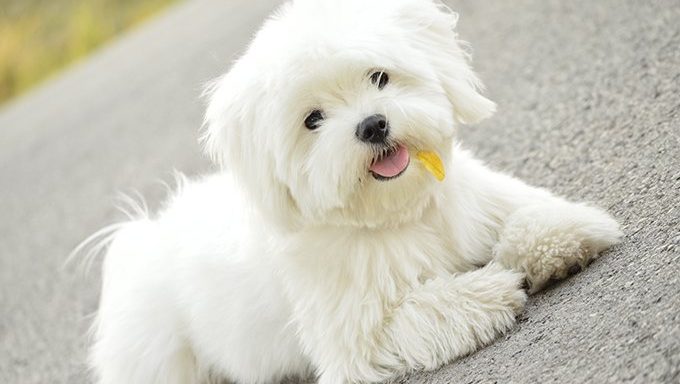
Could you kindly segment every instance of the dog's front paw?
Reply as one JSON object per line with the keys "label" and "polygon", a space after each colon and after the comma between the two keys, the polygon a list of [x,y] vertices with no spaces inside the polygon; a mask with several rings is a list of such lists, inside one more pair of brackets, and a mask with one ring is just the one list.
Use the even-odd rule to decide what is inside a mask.
{"label": "dog's front paw", "polygon": [[557,204],[536,205],[520,209],[509,217],[494,251],[496,260],[508,267],[525,272],[530,293],[538,291],[551,279],[561,279],[583,268],[604,249],[620,241],[622,234],[616,221],[604,211],[586,205],[561,202]]}
{"label": "dog's front paw", "polygon": [[499,334],[503,334],[515,325],[516,316],[522,312],[527,300],[527,296],[522,286],[526,274],[507,269],[497,263],[493,262],[482,268],[465,274],[458,277],[461,289],[458,293],[461,300],[460,307],[465,307],[466,303],[479,303],[479,307],[470,311],[472,324],[474,324],[475,338],[486,344],[494,340]]}

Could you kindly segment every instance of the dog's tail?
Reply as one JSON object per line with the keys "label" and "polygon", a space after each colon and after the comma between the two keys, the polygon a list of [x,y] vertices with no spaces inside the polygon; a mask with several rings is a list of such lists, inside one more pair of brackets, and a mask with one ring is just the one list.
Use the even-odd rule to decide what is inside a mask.
{"label": "dog's tail", "polygon": [[[145,221],[150,221],[150,215],[148,206],[143,196],[138,191],[134,190],[129,194],[121,193],[117,196],[115,208],[125,215],[126,220],[106,226],[100,229],[92,234],[80,243],[69,253],[62,267],[66,268],[75,265],[78,270],[84,274],[90,270],[97,257],[105,253],[120,230],[134,222]],[[163,186],[168,197],[180,194],[188,182],[187,176],[176,170],[171,173],[175,183],[168,183],[163,180],[157,180]]]}
{"label": "dog's tail", "polygon": [[118,202],[115,207],[126,216],[127,220],[106,226],[98,230],[89,236],[75,247],[67,257],[63,267],[69,267],[73,265],[83,274],[87,273],[91,268],[97,258],[105,252],[120,230],[131,222],[149,219],[149,213],[148,206],[140,193],[135,191],[130,195],[121,193],[117,198]]}

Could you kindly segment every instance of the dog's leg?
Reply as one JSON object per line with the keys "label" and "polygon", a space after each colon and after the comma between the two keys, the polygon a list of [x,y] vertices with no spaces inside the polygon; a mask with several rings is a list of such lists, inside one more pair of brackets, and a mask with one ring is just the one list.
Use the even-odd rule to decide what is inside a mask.
{"label": "dog's leg", "polygon": [[102,296],[98,315],[94,328],[96,340],[91,351],[90,362],[99,384],[192,384],[197,382],[195,362],[192,352],[183,338],[181,323],[172,299],[164,282],[166,277],[157,263],[147,261],[160,252],[155,223],[143,220],[127,224],[118,232],[109,249],[104,264]]}
{"label": "dog's leg", "polygon": [[617,242],[622,234],[616,221],[603,210],[582,204],[570,203],[555,197],[543,203],[533,204],[522,207],[510,214],[505,221],[497,244],[494,249],[494,258],[502,264],[515,270],[525,272],[531,293],[540,289],[551,279],[560,279],[584,267],[603,250]]}
{"label": "dog's leg", "polygon": [[117,384],[121,383],[140,384],[198,384],[194,358],[190,349],[176,340],[171,339],[163,340],[158,339],[150,341],[147,345],[140,345],[141,341],[135,343],[131,342],[129,333],[121,334],[108,330],[107,336],[101,338],[93,347],[91,358],[94,366],[98,384]]}
{"label": "dog's leg", "polygon": [[562,278],[581,267],[597,256],[599,252],[618,242],[622,234],[616,221],[603,210],[583,204],[571,203],[543,189],[530,186],[516,178],[490,170],[461,149],[452,163],[457,167],[454,172],[455,182],[451,195],[457,220],[468,226],[457,230],[472,232],[480,243],[491,241],[486,246],[493,249],[478,248],[477,252],[469,252],[463,256],[478,264],[494,260],[507,267],[525,273],[531,292],[539,291],[550,278]]}
{"label": "dog's leg", "polygon": [[[434,369],[457,358],[472,352],[491,341],[514,325],[516,315],[522,310],[527,296],[521,288],[522,274],[510,271],[492,263],[484,268],[454,276],[436,278],[426,282],[407,294],[398,306],[389,310],[378,329],[362,330],[359,323],[375,314],[367,309],[362,313],[363,319],[355,319],[357,324],[338,324],[363,333],[344,346],[341,340],[331,339],[335,330],[327,330],[324,336],[330,339],[316,338],[324,345],[315,345],[313,350],[321,360],[317,364],[321,373],[319,384],[339,384],[382,381],[413,370]],[[361,353],[356,349],[361,344]]]}

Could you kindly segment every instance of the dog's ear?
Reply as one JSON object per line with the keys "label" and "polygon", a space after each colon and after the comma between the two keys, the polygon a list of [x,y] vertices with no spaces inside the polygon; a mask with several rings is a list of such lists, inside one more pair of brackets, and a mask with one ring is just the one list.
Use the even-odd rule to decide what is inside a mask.
{"label": "dog's ear", "polygon": [[416,48],[422,50],[427,55],[435,70],[453,106],[456,118],[460,123],[469,124],[478,122],[492,115],[496,108],[495,103],[485,97],[481,93],[483,86],[469,64],[470,54],[464,49],[465,43],[459,40],[454,30],[459,16],[437,0],[417,1],[403,16],[414,24],[414,33],[410,34],[411,38],[415,39]]}
{"label": "dog's ear", "polygon": [[250,70],[251,66],[243,56],[228,73],[217,79],[206,88],[204,95],[209,100],[206,112],[201,140],[205,151],[221,168],[236,177],[252,198],[260,203],[263,212],[271,214],[273,219],[285,225],[290,224],[296,217],[297,208],[289,193],[288,189],[275,173],[275,162],[266,149],[269,135],[268,126],[261,121],[268,110],[262,107],[264,100],[269,100],[265,87],[258,80],[262,77]]}
{"label": "dog's ear", "polygon": [[248,97],[247,77],[239,75],[239,71],[235,66],[227,73],[208,84],[203,93],[203,97],[209,100],[204,119],[203,130],[200,140],[207,155],[220,166],[229,168],[242,157],[241,137],[242,127],[249,119],[248,102],[242,98]]}

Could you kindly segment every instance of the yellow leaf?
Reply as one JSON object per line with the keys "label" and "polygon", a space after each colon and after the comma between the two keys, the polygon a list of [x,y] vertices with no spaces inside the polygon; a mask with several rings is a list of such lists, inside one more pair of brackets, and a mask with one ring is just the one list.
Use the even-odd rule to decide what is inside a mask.
{"label": "yellow leaf", "polygon": [[443,180],[445,176],[445,170],[442,162],[439,156],[436,152],[430,151],[419,151],[416,156],[430,173],[439,181]]}

